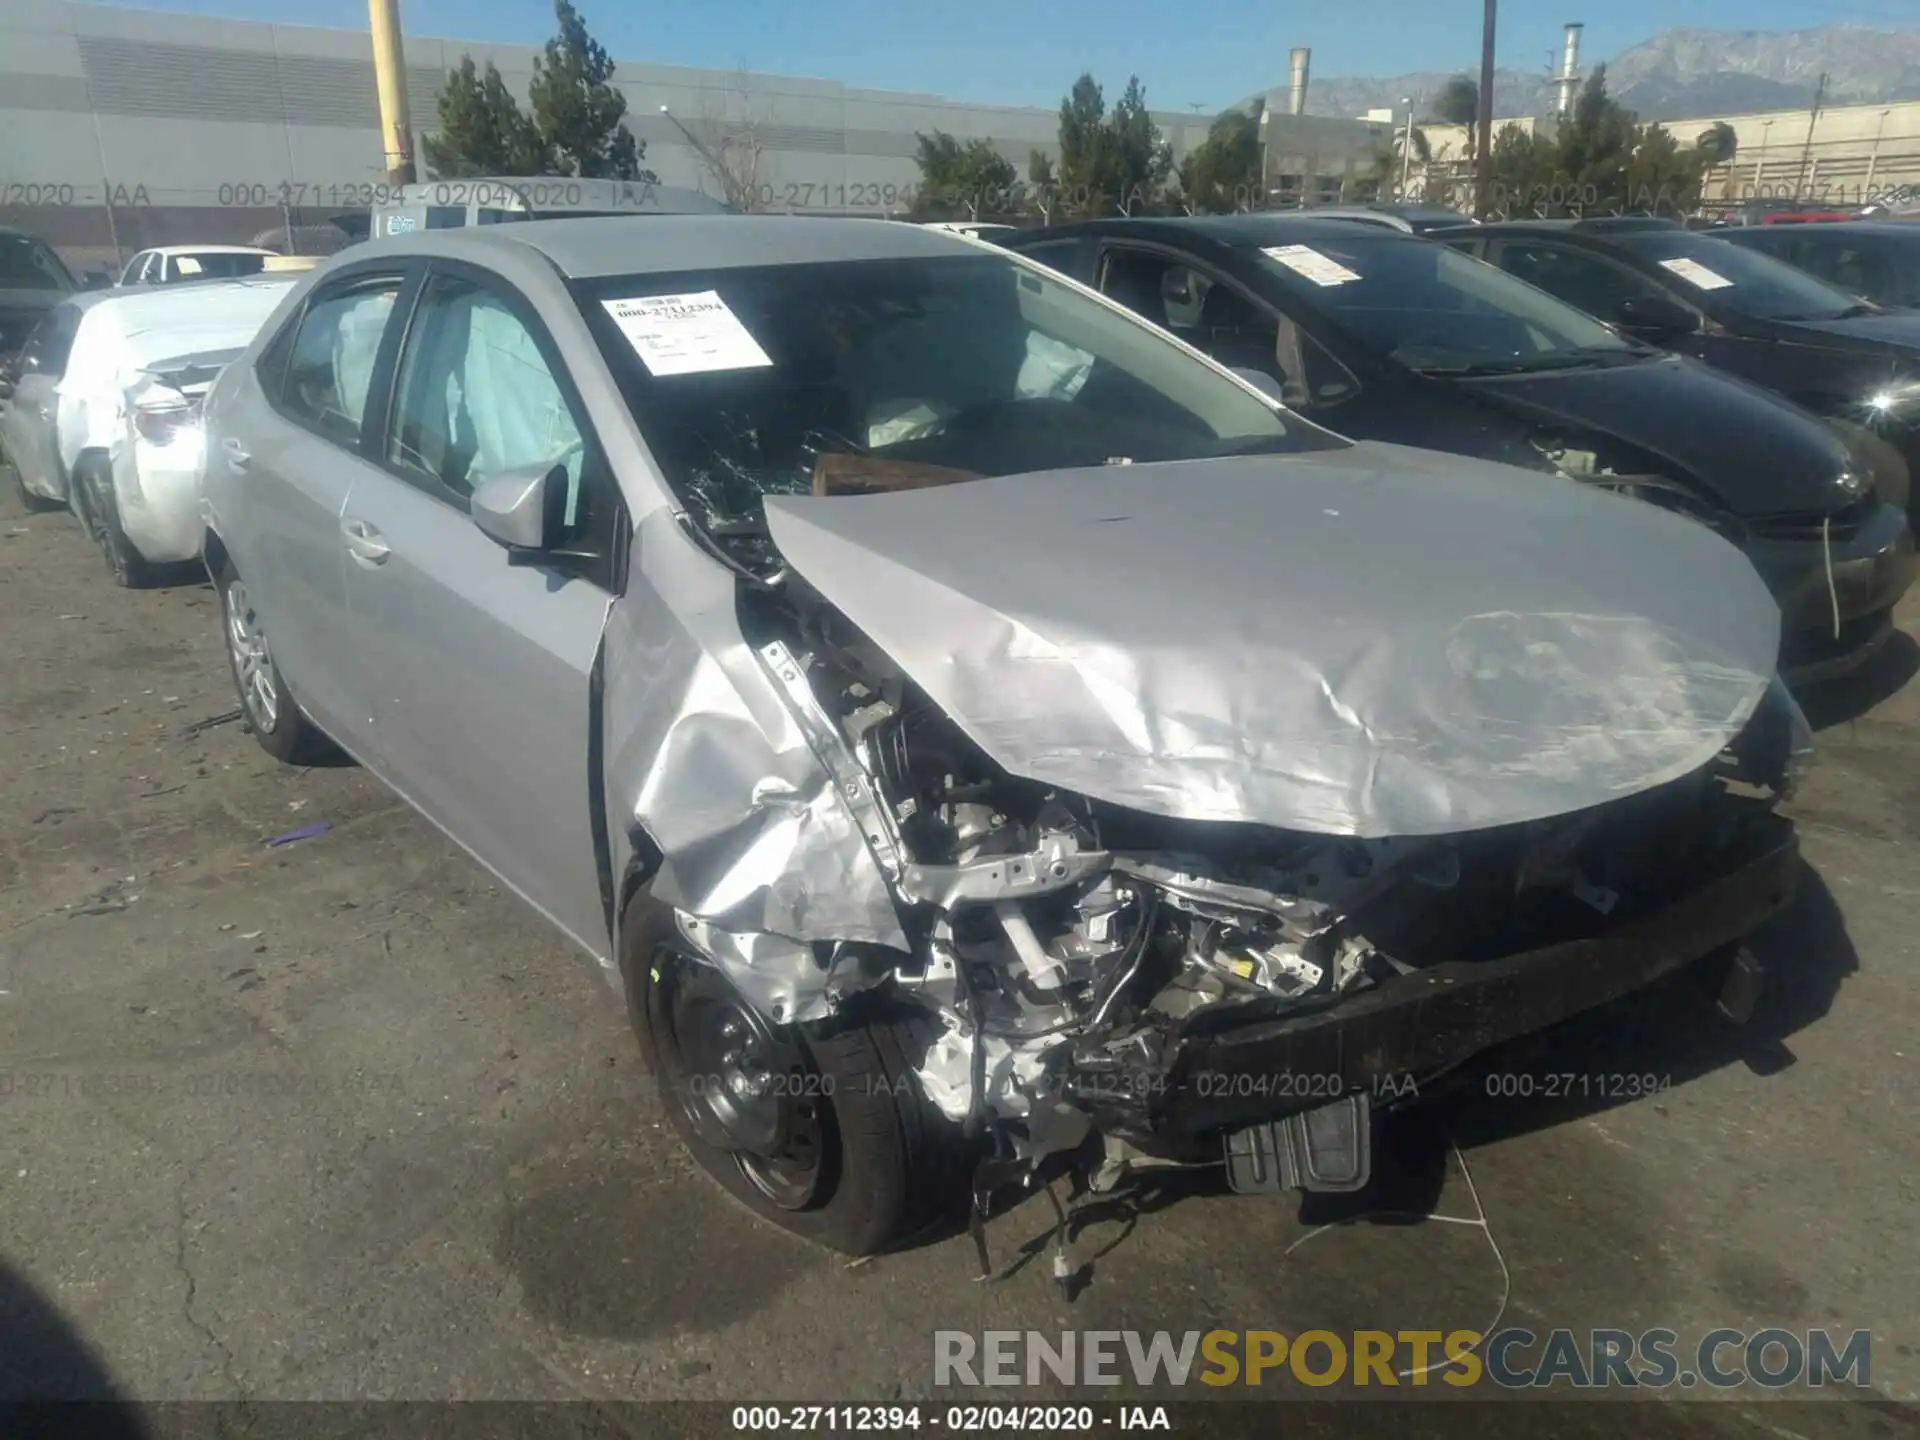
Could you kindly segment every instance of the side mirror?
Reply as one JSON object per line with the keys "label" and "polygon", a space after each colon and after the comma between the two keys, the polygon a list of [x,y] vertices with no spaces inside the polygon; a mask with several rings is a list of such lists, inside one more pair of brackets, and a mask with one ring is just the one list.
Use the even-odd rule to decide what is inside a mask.
{"label": "side mirror", "polygon": [[470,506],[472,521],[482,532],[508,550],[510,563],[536,563],[559,536],[567,492],[567,473],[564,465],[549,462],[502,471],[486,479],[471,493]]}
{"label": "side mirror", "polygon": [[1230,367],[1233,374],[1259,390],[1277,403],[1285,403],[1284,389],[1280,381],[1266,372],[1248,367]]}
{"label": "side mirror", "polygon": [[1684,305],[1662,296],[1642,296],[1626,300],[1620,306],[1618,323],[1622,329],[1649,339],[1667,339],[1698,331],[1700,323],[1698,316]]}

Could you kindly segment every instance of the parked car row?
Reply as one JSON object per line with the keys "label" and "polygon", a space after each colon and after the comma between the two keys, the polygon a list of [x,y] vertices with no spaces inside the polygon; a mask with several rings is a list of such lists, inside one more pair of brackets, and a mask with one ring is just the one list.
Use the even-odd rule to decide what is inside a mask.
{"label": "parked car row", "polygon": [[66,505],[93,536],[119,585],[136,587],[154,583],[165,566],[199,559],[201,544],[198,493],[202,454],[199,406],[219,369],[240,352],[286,293],[291,277],[72,293],[47,309],[0,380],[0,454],[10,466],[20,494],[30,510]]}
{"label": "parked car row", "polygon": [[1355,1189],[1371,1174],[1374,1097],[1409,1093],[1481,1052],[1696,964],[1736,1018],[1762,978],[1741,940],[1790,901],[1798,866],[1792,826],[1777,812],[1812,756],[1807,724],[1779,672],[1817,553],[1831,604],[1872,621],[1912,569],[1906,518],[1822,422],[1688,359],[1663,356],[1472,257],[1393,228],[1281,218],[1093,225],[1007,242],[888,222],[717,215],[556,220],[405,233],[359,244],[284,286],[202,399],[196,544],[215,585],[234,683],[258,743],[291,764],[344,749],[595,958],[624,998],[672,1124],[701,1167],[748,1208],[803,1236],[854,1254],[898,1244],[944,1213],[983,1215],[996,1190],[1074,1172],[1103,1187],[1142,1167],[1224,1164],[1236,1190]]}
{"label": "parked car row", "polygon": [[[1813,414],[1727,372],[1635,339],[1627,326],[1811,399],[1826,384],[1861,402],[1859,411],[1827,404],[1829,413],[1866,417],[1865,373],[1850,383],[1824,350],[1796,361],[1793,345],[1768,342],[1785,326],[1826,334],[1907,326],[1920,342],[1920,323],[1854,313],[1859,303],[1781,265],[1663,223],[1626,229],[1490,224],[1435,232],[1443,245],[1378,226],[1314,217],[1246,216],[1216,219],[1104,220],[1017,234],[1001,243],[1086,282],[1226,364],[1254,374],[1290,407],[1349,436],[1412,445],[1570,476],[1690,514],[1743,548],[1784,610],[1782,662],[1793,684],[1833,678],[1861,665],[1892,632],[1891,610],[1914,575],[1907,465],[1863,429],[1850,441]],[[1712,249],[1732,281],[1701,298],[1727,319],[1709,335],[1677,298],[1603,249],[1648,244],[1650,269],[1688,250]],[[1718,295],[1738,292],[1780,318],[1749,324]],[[1617,291],[1616,329],[1595,320]],[[1802,318],[1825,307],[1845,321]]]}

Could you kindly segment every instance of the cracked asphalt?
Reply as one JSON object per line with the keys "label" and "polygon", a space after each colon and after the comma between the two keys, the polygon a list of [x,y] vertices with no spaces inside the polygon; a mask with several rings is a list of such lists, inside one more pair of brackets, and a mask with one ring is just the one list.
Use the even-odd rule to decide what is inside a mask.
{"label": "cracked asphalt", "polygon": [[[1750,1027],[1728,1027],[1683,983],[1567,1027],[1519,1073],[1532,1096],[1491,1096],[1481,1081],[1396,1122],[1396,1159],[1372,1204],[1472,1218],[1470,1171],[1489,1224],[1319,1223],[1342,1212],[1229,1196],[1203,1178],[1097,1214],[1079,1246],[1092,1274],[1071,1304],[1031,1259],[1052,1218],[1037,1199],[996,1218],[989,1234],[1006,1279],[981,1285],[964,1235],[853,1267],[757,1223],[697,1174],[669,1137],[612,992],[543,922],[357,768],[280,769],[240,726],[205,583],[121,593],[66,513],[27,515],[10,484],[0,505],[0,785],[0,1397],[118,1394],[146,1401],[388,1399],[871,1401],[932,1396],[934,1330],[1427,1328],[1665,1326],[1691,1337],[1716,1326],[1871,1329],[1873,1391],[1888,1401],[1920,1400],[1917,955],[1920,890],[1920,649],[1906,633],[1859,684],[1815,700],[1824,756],[1796,808],[1809,865],[1796,909],[1755,942],[1774,977]],[[1910,1417],[1828,1403],[1783,1410],[1751,1388],[1714,1402],[1647,1403],[1633,1423],[1647,1433],[1890,1433]],[[1658,1094],[1620,1094],[1619,1074],[1662,1077]],[[322,820],[325,833],[274,849],[265,840]]]}

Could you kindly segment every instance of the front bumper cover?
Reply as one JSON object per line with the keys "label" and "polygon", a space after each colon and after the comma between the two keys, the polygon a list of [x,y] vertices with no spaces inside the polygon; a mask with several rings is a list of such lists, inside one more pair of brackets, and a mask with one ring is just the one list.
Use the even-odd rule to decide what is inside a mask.
{"label": "front bumper cover", "polygon": [[1387,982],[1310,1014],[1254,1021],[1200,1035],[1190,1029],[1171,1044],[1152,1080],[1080,1073],[1068,1086],[1106,1128],[1143,1142],[1176,1142],[1317,1108],[1347,1093],[1392,1094],[1407,1081],[1433,1076],[1503,1042],[1536,1032],[1625,995],[1746,936],[1790,903],[1798,880],[1798,844],[1790,822],[1771,816],[1717,867],[1715,876],[1676,899],[1599,934],[1490,960],[1444,964]]}

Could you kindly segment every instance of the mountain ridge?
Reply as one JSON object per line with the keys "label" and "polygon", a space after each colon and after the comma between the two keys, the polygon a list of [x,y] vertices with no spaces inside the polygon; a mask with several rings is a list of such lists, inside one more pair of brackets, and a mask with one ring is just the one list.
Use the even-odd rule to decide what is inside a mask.
{"label": "mountain ridge", "polygon": [[[1610,93],[1647,120],[1662,120],[1809,107],[1822,73],[1829,75],[1826,105],[1861,104],[1920,99],[1920,27],[1880,27],[1846,22],[1789,31],[1716,30],[1693,27],[1672,27],[1605,60]],[[1460,74],[1477,77],[1477,65],[1456,70],[1416,72],[1392,77],[1315,77],[1308,89],[1307,110],[1310,114],[1356,116],[1377,108],[1399,108],[1406,97],[1424,97],[1428,107],[1450,78]],[[1494,94],[1496,115],[1503,118],[1547,112],[1556,94],[1544,67],[1538,72],[1496,68]],[[1587,58],[1581,72],[1589,74],[1595,60]]]}

